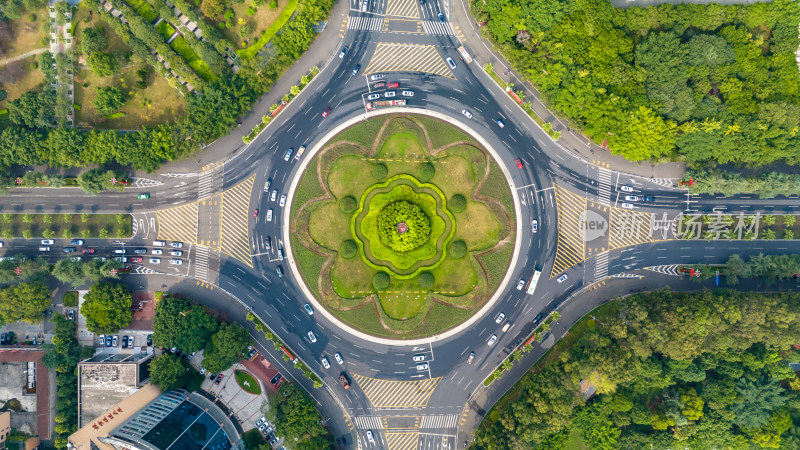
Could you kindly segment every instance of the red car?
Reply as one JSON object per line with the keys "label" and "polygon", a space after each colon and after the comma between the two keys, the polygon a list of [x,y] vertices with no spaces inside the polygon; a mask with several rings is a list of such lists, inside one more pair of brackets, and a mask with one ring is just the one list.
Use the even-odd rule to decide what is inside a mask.
{"label": "red car", "polygon": [[215,382],[215,384],[219,385],[221,381],[224,377],[224,375],[223,374],[219,374],[216,379]]}
{"label": "red car", "polygon": [[516,161],[515,162],[517,167],[521,169],[524,167],[522,161],[520,159],[516,159]]}
{"label": "red car", "polygon": [[391,82],[393,83],[389,83],[388,86],[389,89],[395,88],[399,88],[399,83],[397,82]]}
{"label": "red car", "polygon": [[323,110],[322,116],[323,118],[328,116],[331,111],[331,109],[329,106],[324,112]]}
{"label": "red car", "polygon": [[82,250],[83,254],[93,254],[95,253],[95,249],[87,248]]}
{"label": "red car", "polygon": [[142,257],[131,257],[130,260],[132,262],[141,263],[142,261]]}
{"label": "red car", "polygon": [[255,217],[259,216],[258,215],[259,210],[257,209],[255,209],[253,213],[253,216]]}

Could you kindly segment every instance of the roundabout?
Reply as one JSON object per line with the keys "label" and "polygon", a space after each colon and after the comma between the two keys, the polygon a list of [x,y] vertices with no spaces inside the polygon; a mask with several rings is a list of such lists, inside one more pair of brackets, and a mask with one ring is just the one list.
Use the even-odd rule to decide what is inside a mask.
{"label": "roundabout", "polygon": [[307,162],[291,200],[289,227],[291,250],[301,277],[320,307],[347,326],[375,337],[415,339],[438,335],[470,319],[488,302],[504,279],[515,249],[516,225],[513,198],[500,166],[478,141],[461,130],[436,119],[419,115],[378,115],[344,129],[322,144]]}

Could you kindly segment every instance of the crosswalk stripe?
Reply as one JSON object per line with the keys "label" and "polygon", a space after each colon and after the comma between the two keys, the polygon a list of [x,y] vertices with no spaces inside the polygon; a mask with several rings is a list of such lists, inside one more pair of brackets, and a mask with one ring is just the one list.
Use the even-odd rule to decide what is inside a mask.
{"label": "crosswalk stripe", "polygon": [[595,266],[595,282],[602,280],[608,276],[609,254],[607,251],[597,255]]}
{"label": "crosswalk stripe", "polygon": [[213,179],[214,171],[206,171],[201,174],[198,185],[198,199],[202,199],[210,196],[213,188]]}
{"label": "crosswalk stripe", "polygon": [[352,419],[357,429],[365,430],[372,429],[384,429],[383,424],[379,417],[375,416],[357,416]]}
{"label": "crosswalk stripe", "polygon": [[353,16],[348,16],[347,29],[352,29],[366,31],[381,31],[384,21],[384,17],[375,17]]}
{"label": "crosswalk stripe", "polygon": [[196,246],[195,249],[196,255],[194,268],[195,270],[195,278],[204,281],[208,281],[208,263],[209,251],[208,247],[202,246]]}
{"label": "crosswalk stripe", "polygon": [[438,415],[434,416],[423,416],[420,428],[427,429],[443,429],[456,428],[458,419],[458,415]]}
{"label": "crosswalk stripe", "polygon": [[426,33],[430,35],[454,35],[455,33],[450,23],[443,23],[435,21],[422,21],[423,28],[424,28]]}
{"label": "crosswalk stripe", "polygon": [[610,206],[612,172],[608,170],[602,168],[598,168],[598,202],[606,206]]}

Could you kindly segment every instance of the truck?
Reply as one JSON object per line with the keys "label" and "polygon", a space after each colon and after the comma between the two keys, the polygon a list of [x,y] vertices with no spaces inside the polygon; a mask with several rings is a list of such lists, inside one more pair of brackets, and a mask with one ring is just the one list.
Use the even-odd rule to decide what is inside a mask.
{"label": "truck", "polygon": [[367,102],[366,107],[367,111],[370,111],[374,109],[397,106],[406,106],[406,99],[398,99],[396,100],[391,100],[379,101]]}
{"label": "truck", "polygon": [[541,275],[541,271],[534,269],[534,272],[532,277],[529,283],[528,287],[526,291],[527,294],[531,295],[533,294],[538,283],[538,281]]}
{"label": "truck", "polygon": [[468,64],[472,62],[473,60],[472,56],[468,52],[463,45],[459,46],[457,50],[460,56],[464,61],[464,62]]}

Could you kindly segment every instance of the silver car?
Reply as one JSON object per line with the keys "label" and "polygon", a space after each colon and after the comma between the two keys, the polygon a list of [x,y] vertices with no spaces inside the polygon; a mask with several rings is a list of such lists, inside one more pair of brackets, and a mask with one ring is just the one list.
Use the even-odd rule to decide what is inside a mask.
{"label": "silver car", "polygon": [[313,331],[308,331],[307,335],[312,343],[316,343],[317,339]]}
{"label": "silver car", "polygon": [[497,336],[496,335],[492,335],[488,341],[488,346],[492,346],[496,341],[497,340]]}
{"label": "silver car", "polygon": [[281,207],[285,206],[286,201],[287,197],[285,194],[280,196],[279,206]]}
{"label": "silver car", "polygon": [[381,94],[375,93],[376,94],[371,94],[367,96],[367,99],[370,100],[375,100],[380,98],[381,96]]}
{"label": "silver car", "polygon": [[464,109],[461,112],[464,116],[471,119],[473,116],[468,110]]}

